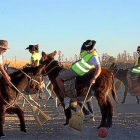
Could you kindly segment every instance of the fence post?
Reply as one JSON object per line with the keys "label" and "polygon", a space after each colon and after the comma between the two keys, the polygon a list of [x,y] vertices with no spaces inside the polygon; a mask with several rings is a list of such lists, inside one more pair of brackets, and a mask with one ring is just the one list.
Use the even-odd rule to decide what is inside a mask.
{"label": "fence post", "polygon": [[16,63],[17,55],[16,57],[15,55],[15,65]]}

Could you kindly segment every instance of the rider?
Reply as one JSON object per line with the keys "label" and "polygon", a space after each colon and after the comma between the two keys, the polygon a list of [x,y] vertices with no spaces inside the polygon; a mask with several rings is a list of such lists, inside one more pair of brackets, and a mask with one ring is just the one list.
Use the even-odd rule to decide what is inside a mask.
{"label": "rider", "polygon": [[135,61],[135,66],[132,67],[131,69],[132,69],[127,76],[128,81],[130,89],[128,90],[132,91],[131,90],[135,92],[136,93],[140,93],[140,89],[139,89],[135,91],[133,89],[131,79],[132,78],[139,75],[140,73],[140,46],[137,47],[137,52],[139,55],[136,62]]}
{"label": "rider", "polygon": [[[85,116],[84,120],[86,120],[93,119],[91,120],[95,121],[93,109],[93,105],[92,100],[88,101],[86,103],[87,106],[84,105],[83,108],[83,112]],[[80,57],[83,58],[87,53],[87,51],[83,49],[86,49],[84,48],[83,47],[82,45],[80,53]],[[82,102],[78,102],[78,104],[81,108],[83,104],[82,103]],[[90,92],[89,94],[91,94]],[[100,62],[99,61],[99,63],[100,63]]]}
{"label": "rider", "polygon": [[5,40],[0,40],[0,70],[6,81],[7,82],[9,82],[11,80],[3,66],[3,61],[2,56],[6,51],[7,49],[11,49],[9,48],[8,47],[8,42]]}
{"label": "rider", "polygon": [[84,42],[82,46],[83,50],[84,50],[88,51],[84,53],[86,53],[83,57],[83,58],[78,61],[74,64],[73,63],[72,67],[61,73],[60,74],[60,75],[56,77],[56,81],[60,89],[63,94],[64,98],[65,109],[67,109],[69,107],[70,99],[71,98],[67,97],[65,89],[63,83],[63,81],[65,81],[78,76],[81,76],[85,74],[91,69],[95,67],[96,70],[94,75],[90,82],[90,84],[94,84],[96,80],[100,74],[101,72],[101,68],[97,53],[96,52],[94,48],[94,47],[96,43],[96,41],[92,40],[88,40]]}
{"label": "rider", "polygon": [[25,49],[29,49],[29,51],[32,55],[31,56],[30,63],[26,65],[29,66],[35,66],[35,61],[37,61],[37,67],[39,64],[39,62],[41,58],[40,54],[37,52],[37,46],[35,45],[28,45],[30,46]]}

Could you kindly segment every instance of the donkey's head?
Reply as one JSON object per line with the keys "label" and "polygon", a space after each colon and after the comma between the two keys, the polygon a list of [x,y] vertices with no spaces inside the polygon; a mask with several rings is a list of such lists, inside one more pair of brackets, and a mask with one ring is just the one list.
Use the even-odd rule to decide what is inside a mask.
{"label": "donkey's head", "polygon": [[[55,51],[49,54],[44,53],[46,52],[42,52],[42,57],[40,61],[40,65],[45,65],[45,67],[42,72],[42,75],[46,75],[45,76],[49,74],[49,73],[53,71],[53,69],[60,67],[59,68],[58,70],[61,69],[59,64],[58,61],[54,60],[54,58],[57,52]],[[55,72],[57,73],[56,70]]]}
{"label": "donkey's head", "polygon": [[49,54],[44,53],[46,52],[42,52],[42,56],[40,62],[41,66],[42,64],[46,64],[46,65],[50,63],[50,62],[54,60],[54,58],[57,53],[56,51],[53,52]]}
{"label": "donkey's head", "polygon": [[110,70],[114,70],[118,69],[118,68],[115,62],[113,62],[109,68]]}

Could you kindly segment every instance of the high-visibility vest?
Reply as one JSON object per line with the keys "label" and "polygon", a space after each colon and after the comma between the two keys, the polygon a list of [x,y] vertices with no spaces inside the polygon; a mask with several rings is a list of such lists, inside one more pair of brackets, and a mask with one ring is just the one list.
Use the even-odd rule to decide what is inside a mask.
{"label": "high-visibility vest", "polygon": [[88,72],[89,70],[95,67],[95,66],[88,63],[89,59],[93,56],[98,56],[97,52],[96,51],[92,51],[94,52],[88,53],[80,60],[74,64],[72,65],[72,69],[79,75],[81,76]]}
{"label": "high-visibility vest", "polygon": [[[140,67],[136,67],[138,68],[133,68],[131,72],[136,73],[140,73]],[[138,65],[139,58],[140,56],[139,56],[135,64],[135,66]]]}
{"label": "high-visibility vest", "polygon": [[35,62],[37,59],[38,63],[37,61],[37,67],[39,64],[39,62],[41,58],[39,53],[35,53],[31,55],[30,64],[32,64],[32,59],[33,57]]}
{"label": "high-visibility vest", "polygon": [[80,57],[83,58],[87,52],[88,51],[83,51],[80,53]]}

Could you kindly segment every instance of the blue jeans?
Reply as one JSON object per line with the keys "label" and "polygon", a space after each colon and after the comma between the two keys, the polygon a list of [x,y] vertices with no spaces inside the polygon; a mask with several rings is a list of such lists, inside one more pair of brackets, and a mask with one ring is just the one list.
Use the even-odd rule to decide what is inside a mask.
{"label": "blue jeans", "polygon": [[[91,99],[88,103],[87,101],[85,105],[84,103],[83,110],[84,115],[89,115],[91,113],[94,117],[93,108],[93,104]],[[78,102],[78,104],[81,108],[83,103],[79,102]],[[86,105],[87,105],[87,106],[86,107]]]}

